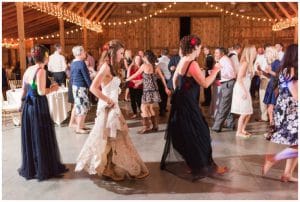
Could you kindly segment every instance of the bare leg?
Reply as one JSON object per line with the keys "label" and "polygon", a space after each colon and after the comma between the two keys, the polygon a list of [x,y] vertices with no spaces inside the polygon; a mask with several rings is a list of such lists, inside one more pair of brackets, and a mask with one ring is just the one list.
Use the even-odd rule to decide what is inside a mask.
{"label": "bare leg", "polygon": [[292,177],[292,171],[294,166],[296,165],[295,162],[297,162],[297,158],[293,158],[291,159],[287,159],[286,162],[286,166],[284,172],[284,173],[281,177],[281,181],[286,182],[290,181],[291,182],[296,182],[299,180],[296,178]]}
{"label": "bare leg", "polygon": [[73,108],[71,112],[71,115],[69,123],[69,127],[71,128],[76,127],[77,123],[76,124],[75,113],[75,106],[73,106]]}
{"label": "bare leg", "polygon": [[[263,167],[263,173],[261,174],[265,175],[274,164],[279,161],[282,160],[296,158],[298,157],[298,151],[297,146],[291,146],[293,147],[289,147],[280,152],[275,155],[267,155],[266,158],[265,163]],[[289,167],[293,166],[289,164],[293,162],[287,161],[286,168],[287,171],[288,169],[290,173],[291,172],[291,168]]]}
{"label": "bare leg", "polygon": [[244,122],[242,128],[242,133],[249,135],[252,135],[250,133],[246,132],[246,130],[245,129],[250,119],[251,115],[246,115],[245,120],[244,118]]}
{"label": "bare leg", "polygon": [[270,125],[273,125],[273,115],[274,105],[270,104],[269,103],[268,107],[267,111],[268,110],[269,121]]}
{"label": "bare leg", "polygon": [[129,88],[126,88],[125,93],[125,101],[126,101],[130,100],[128,98],[129,92]]}
{"label": "bare leg", "polygon": [[246,137],[248,135],[243,134],[242,129],[243,131],[243,127],[245,120],[245,119],[247,115],[240,115],[239,119],[238,120],[238,125],[237,129],[236,136],[242,137]]}
{"label": "bare leg", "polygon": [[77,122],[76,133],[87,133],[87,131],[82,129],[85,127],[84,126],[84,122],[85,122],[86,115],[78,115],[77,118]]}

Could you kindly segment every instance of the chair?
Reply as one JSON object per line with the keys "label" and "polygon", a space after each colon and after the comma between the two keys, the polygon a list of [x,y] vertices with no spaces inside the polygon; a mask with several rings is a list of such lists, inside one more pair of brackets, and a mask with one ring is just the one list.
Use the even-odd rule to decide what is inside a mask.
{"label": "chair", "polygon": [[15,126],[19,126],[21,125],[20,121],[20,117],[19,106],[15,105],[12,105],[7,102],[9,101],[4,101],[3,98],[3,94],[1,94],[2,108],[2,120],[5,124],[6,126],[11,120]]}
{"label": "chair", "polygon": [[11,89],[22,88],[22,80],[10,80],[8,81],[10,88]]}

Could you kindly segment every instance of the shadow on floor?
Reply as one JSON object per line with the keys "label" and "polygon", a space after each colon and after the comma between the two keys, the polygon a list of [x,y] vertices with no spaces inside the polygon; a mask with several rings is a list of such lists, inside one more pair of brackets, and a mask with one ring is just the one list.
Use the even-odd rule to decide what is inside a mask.
{"label": "shadow on floor", "polygon": [[[244,170],[238,167],[234,168],[229,168],[229,173],[224,175],[217,175],[200,179],[194,183],[191,180],[183,179],[185,174],[180,177],[174,175],[166,171],[160,170],[160,162],[148,162],[146,165],[151,173],[147,178],[140,180],[129,179],[124,181],[118,182],[105,179],[97,175],[89,175],[84,171],[77,173],[74,172],[75,164],[68,164],[67,167],[71,170],[65,174],[64,179],[88,178],[93,181],[94,184],[99,187],[115,193],[125,195],[159,193],[181,193],[185,194],[192,193],[209,193],[218,192],[232,194],[236,193],[251,192],[259,190],[256,184],[250,185],[251,189],[250,189],[248,184],[246,187],[238,184],[245,184],[249,183],[246,179],[258,178],[264,189],[271,191],[282,190],[284,185],[280,185],[281,182],[277,179],[269,177],[262,178],[260,174],[248,169]],[[247,155],[245,156],[241,156],[221,158],[215,158],[216,162],[220,165],[228,165],[228,162],[234,162],[238,159],[242,160],[244,164],[251,164],[250,169],[253,167],[262,167],[264,160],[264,155]],[[284,170],[284,163],[280,163],[274,166],[274,169]],[[297,184],[291,184],[290,182],[289,187],[285,186],[287,188],[297,190]]]}

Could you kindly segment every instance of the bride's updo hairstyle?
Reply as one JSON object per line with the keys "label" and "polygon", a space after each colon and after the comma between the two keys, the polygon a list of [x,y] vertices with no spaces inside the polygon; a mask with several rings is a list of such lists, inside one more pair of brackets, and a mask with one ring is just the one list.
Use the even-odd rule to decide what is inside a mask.
{"label": "bride's updo hairstyle", "polygon": [[122,48],[124,48],[123,42],[122,44],[121,41],[115,39],[110,41],[103,47],[107,47],[103,50],[104,57],[103,55],[103,58],[106,58],[107,56],[109,64],[111,73],[114,76],[121,76],[121,70],[119,61],[117,61],[117,51]]}
{"label": "bride's updo hairstyle", "polygon": [[35,63],[44,63],[45,61],[49,56],[49,52],[48,48],[43,45],[38,45],[38,44],[33,47],[32,46],[31,53],[33,56],[33,60],[34,58]]}
{"label": "bride's updo hairstyle", "polygon": [[185,56],[192,53],[196,48],[195,47],[200,45],[201,43],[201,41],[199,37],[195,35],[187,35],[189,36],[185,36],[181,39],[180,43],[180,47],[182,51],[182,55]]}

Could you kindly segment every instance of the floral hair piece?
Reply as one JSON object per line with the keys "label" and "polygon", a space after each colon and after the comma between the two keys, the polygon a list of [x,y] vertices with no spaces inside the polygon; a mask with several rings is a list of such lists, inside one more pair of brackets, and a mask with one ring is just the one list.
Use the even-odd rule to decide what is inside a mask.
{"label": "floral hair piece", "polygon": [[197,41],[196,38],[192,38],[190,41],[190,44],[193,46],[195,46]]}
{"label": "floral hair piece", "polygon": [[106,43],[104,46],[103,44],[102,51],[108,51],[109,47]]}

